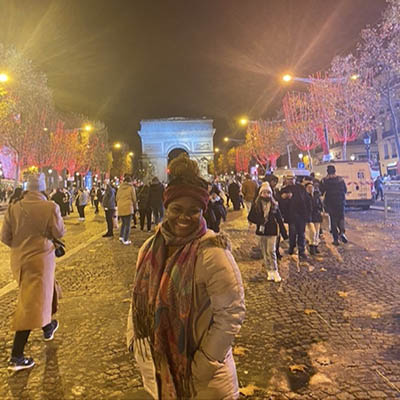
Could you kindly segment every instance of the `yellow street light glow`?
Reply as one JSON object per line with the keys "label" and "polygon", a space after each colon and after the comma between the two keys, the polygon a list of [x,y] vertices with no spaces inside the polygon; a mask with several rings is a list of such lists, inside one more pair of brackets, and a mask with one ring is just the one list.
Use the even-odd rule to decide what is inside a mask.
{"label": "yellow street light glow", "polygon": [[285,82],[289,82],[293,79],[291,75],[289,74],[285,74],[282,78],[283,81]]}
{"label": "yellow street light glow", "polygon": [[93,128],[93,126],[89,124],[87,124],[84,126],[84,130],[88,132],[90,132]]}
{"label": "yellow street light glow", "polygon": [[128,155],[132,157],[134,156],[134,153],[133,152],[129,152]]}
{"label": "yellow street light glow", "polygon": [[9,79],[8,75],[4,73],[0,73],[0,82],[4,82],[3,83],[8,81]]}
{"label": "yellow street light glow", "polygon": [[114,144],[114,148],[116,149],[120,149],[121,147],[121,143],[118,142]]}
{"label": "yellow street light glow", "polygon": [[354,74],[350,76],[350,79],[352,80],[356,80],[360,77],[359,76],[358,74]]}
{"label": "yellow street light glow", "polygon": [[224,142],[228,142],[229,140],[228,136],[227,138],[226,136],[224,139]]}
{"label": "yellow street light glow", "polygon": [[244,117],[242,117],[239,121],[239,123],[243,126],[247,125],[249,121],[248,118]]}
{"label": "yellow street light glow", "polygon": [[217,147],[215,149],[216,154],[217,153],[221,150]]}

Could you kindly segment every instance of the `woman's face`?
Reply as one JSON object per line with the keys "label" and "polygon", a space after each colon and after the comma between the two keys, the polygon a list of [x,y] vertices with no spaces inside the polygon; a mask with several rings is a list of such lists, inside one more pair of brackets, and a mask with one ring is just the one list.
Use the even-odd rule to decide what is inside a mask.
{"label": "woman's face", "polygon": [[306,189],[309,194],[313,194],[314,192],[314,188],[312,184],[307,184]]}
{"label": "woman's face", "polygon": [[271,191],[267,189],[264,189],[266,190],[262,190],[260,193],[260,196],[263,198],[267,199],[271,198]]}
{"label": "woman's face", "polygon": [[182,197],[171,202],[168,206],[166,211],[166,215],[170,229],[177,237],[184,237],[189,235],[195,231],[199,227],[203,211],[201,203],[190,197]]}

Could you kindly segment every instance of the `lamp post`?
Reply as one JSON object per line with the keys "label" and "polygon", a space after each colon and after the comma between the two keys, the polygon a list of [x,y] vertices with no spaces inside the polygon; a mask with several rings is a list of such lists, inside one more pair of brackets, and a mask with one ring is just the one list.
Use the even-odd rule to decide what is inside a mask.
{"label": "lamp post", "polygon": [[224,138],[224,142],[228,143],[229,142],[235,142],[243,144],[246,141],[243,139],[238,139],[226,137]]}
{"label": "lamp post", "polygon": [[366,151],[367,159],[369,163],[370,161],[370,154],[371,138],[369,134],[367,133],[365,133],[363,139]]}

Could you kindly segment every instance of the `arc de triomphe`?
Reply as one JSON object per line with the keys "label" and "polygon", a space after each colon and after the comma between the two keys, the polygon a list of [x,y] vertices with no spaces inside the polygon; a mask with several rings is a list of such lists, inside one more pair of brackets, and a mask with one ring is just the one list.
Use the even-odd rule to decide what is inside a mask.
{"label": "arc de triomphe", "polygon": [[142,120],[140,123],[141,127],[138,133],[141,138],[142,144],[142,162],[151,166],[152,174],[156,176],[162,181],[167,181],[167,170],[168,160],[173,158],[180,152],[186,152],[191,159],[195,159],[199,165],[201,173],[205,178],[208,177],[208,165],[213,159],[213,138],[215,131],[213,127],[213,120],[205,119],[169,118],[165,119],[160,119]]}

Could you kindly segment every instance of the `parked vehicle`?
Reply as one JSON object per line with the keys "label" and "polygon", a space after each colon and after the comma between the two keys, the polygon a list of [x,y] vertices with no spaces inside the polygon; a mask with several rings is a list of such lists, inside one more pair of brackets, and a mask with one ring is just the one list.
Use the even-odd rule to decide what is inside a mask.
{"label": "parked vehicle", "polygon": [[306,169],[296,168],[278,168],[272,172],[274,173],[273,174],[279,178],[279,182],[278,185],[281,186],[283,181],[284,176],[288,174],[289,171],[293,172],[297,180],[301,180],[305,177],[309,176],[310,175],[310,171]]}
{"label": "parked vehicle", "polygon": [[327,175],[327,165],[331,164],[335,166],[337,175],[343,177],[347,187],[346,201],[346,205],[350,207],[359,207],[363,209],[369,209],[370,205],[374,203],[374,185],[369,162],[365,161],[336,161],[334,162],[326,163],[314,166],[313,171],[315,173],[315,177],[320,180]]}

